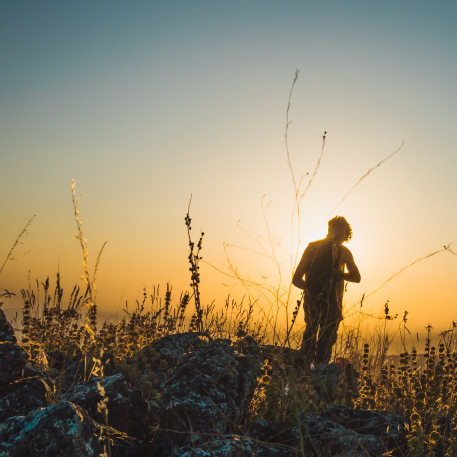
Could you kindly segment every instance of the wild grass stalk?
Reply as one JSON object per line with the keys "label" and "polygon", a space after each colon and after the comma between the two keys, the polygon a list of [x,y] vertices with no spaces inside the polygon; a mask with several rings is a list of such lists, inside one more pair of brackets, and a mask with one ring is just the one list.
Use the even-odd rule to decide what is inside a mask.
{"label": "wild grass stalk", "polygon": [[1,274],[8,260],[14,260],[14,256],[12,258],[13,252],[19,244],[23,244],[20,240],[23,236],[27,234],[27,230],[33,220],[36,216],[35,214],[26,224],[21,232],[20,232],[12,246],[7,256],[6,257],[4,262],[0,268],[0,274]]}
{"label": "wild grass stalk", "polygon": [[[142,299],[129,308],[127,301],[122,319],[116,323],[98,322],[96,276],[105,243],[98,254],[93,274],[89,272],[87,242],[83,235],[74,180],[71,189],[78,241],[82,251],[84,291],[75,286],[66,304],[58,272],[53,293],[49,279],[21,291],[24,300],[21,343],[31,356],[31,362],[50,372],[58,366],[63,384],[66,367],[84,361],[83,380],[95,376],[102,377],[109,359],[112,372],[121,372],[131,384],[140,389],[149,401],[160,400],[159,384],[173,373],[174,365],[151,345],[166,336],[188,331],[205,333],[208,337],[230,339],[236,351],[243,352],[243,337],[251,335],[267,355],[247,419],[264,418],[282,432],[300,424],[299,411],[318,411],[329,405],[344,405],[351,408],[387,410],[410,420],[409,456],[431,454],[440,443],[447,449],[447,455],[455,455],[457,447],[457,427],[455,419],[457,402],[457,323],[441,334],[438,350],[431,343],[432,326],[428,326],[425,347],[425,363],[421,364],[418,349],[413,347],[410,354],[406,345],[408,313],[404,313],[399,330],[403,347],[397,363],[391,363],[388,352],[394,336],[392,325],[397,316],[391,315],[388,301],[379,317],[362,311],[363,301],[377,292],[388,282],[416,263],[446,250],[455,255],[450,246],[418,259],[393,275],[378,288],[347,309],[333,353],[333,358],[346,359],[332,390],[320,397],[309,366],[300,362],[295,349],[299,347],[303,328],[297,318],[304,296],[294,290],[288,278],[296,266],[304,238],[301,232],[301,204],[319,169],[325,146],[326,131],[322,139],[322,148],[314,172],[304,188],[304,175],[297,179],[293,170],[288,147],[289,115],[292,93],[299,74],[296,70],[287,105],[285,136],[287,162],[291,173],[294,193],[294,202],[288,230],[292,240],[288,250],[284,245],[285,234],[277,242],[270,230],[267,205],[262,202],[262,213],[267,235],[263,238],[256,238],[245,232],[258,246],[254,254],[269,259],[278,275],[276,283],[261,283],[242,273],[232,264],[226,244],[225,249],[227,264],[224,273],[239,283],[246,293],[239,302],[229,297],[218,310],[213,302],[205,306],[201,303],[200,286],[200,267],[203,231],[196,245],[191,236],[190,202],[185,219],[189,244],[188,257],[191,275],[191,293],[184,291],[176,302],[173,298],[172,287],[168,283],[162,299],[159,287],[154,287],[151,295],[144,287]],[[339,203],[375,169],[394,155],[396,151],[362,176]],[[451,427],[442,427],[440,420],[452,416]],[[285,254],[290,271],[286,271],[279,254]],[[109,421],[106,400],[99,404]],[[301,451],[304,456],[302,430],[299,426]],[[359,376],[358,390],[355,386],[357,372]],[[193,298],[194,312],[188,307]],[[365,324],[369,320],[375,323],[369,327]],[[84,306],[88,309],[84,317],[82,310]],[[10,252],[9,258],[23,231]],[[281,325],[281,312],[285,317]]]}
{"label": "wild grass stalk", "polygon": [[[303,300],[302,294],[295,289],[290,280],[295,270],[303,250],[303,244],[305,237],[316,230],[328,220],[323,221],[318,227],[303,235],[302,230],[302,224],[304,217],[302,211],[303,201],[315,178],[319,171],[325,148],[327,132],[323,133],[321,151],[311,176],[307,173],[302,175],[298,178],[293,166],[289,149],[290,110],[293,92],[300,71],[296,70],[289,94],[286,111],[285,135],[285,144],[286,160],[290,173],[293,192],[293,203],[287,229],[276,239],[270,226],[268,211],[270,203],[265,204],[262,197],[261,207],[265,236],[253,236],[238,224],[243,233],[257,246],[255,250],[236,245],[223,244],[226,261],[225,270],[209,265],[221,273],[236,281],[257,306],[256,312],[263,316],[268,329],[268,337],[273,343],[281,346],[296,347],[298,335],[293,333],[293,329],[296,324],[296,319]],[[270,262],[276,274],[275,280],[268,283],[255,280],[250,276],[241,272],[239,268],[232,263],[230,256],[229,249],[240,249]],[[330,213],[330,217],[358,185],[375,170],[392,157],[402,148],[403,143],[399,148],[365,173],[348,191]],[[385,282],[381,287],[364,298],[368,298],[405,269],[403,269]],[[405,268],[410,266],[441,251],[438,251],[420,259]],[[357,304],[345,311],[350,314]],[[303,331],[303,325],[298,333]]]}

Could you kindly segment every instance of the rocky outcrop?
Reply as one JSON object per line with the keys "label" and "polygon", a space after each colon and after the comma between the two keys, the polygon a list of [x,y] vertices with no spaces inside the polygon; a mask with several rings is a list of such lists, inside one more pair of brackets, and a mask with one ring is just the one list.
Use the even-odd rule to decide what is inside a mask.
{"label": "rocky outcrop", "polygon": [[39,377],[43,379],[43,380],[54,394],[56,391],[55,385],[53,380],[52,379],[46,372],[35,367],[27,363],[25,367],[22,372],[22,377],[24,378]]}
{"label": "rocky outcrop", "polygon": [[26,363],[28,358],[27,353],[16,343],[4,341],[0,343],[0,423],[13,416],[20,415],[25,415],[38,408],[44,407],[58,403],[54,393],[54,387],[50,379]]}
{"label": "rocky outcrop", "polygon": [[304,369],[309,367],[305,366],[305,360],[301,351],[297,350],[287,347],[283,347],[275,345],[261,345],[259,347],[263,355],[271,362],[275,358],[275,354],[281,361],[286,373],[289,373],[291,365],[294,364],[295,369]]}
{"label": "rocky outcrop", "polygon": [[406,444],[406,436],[408,432],[409,421],[400,416],[383,411],[367,410],[356,410],[340,406],[329,406],[317,414],[320,418],[333,421],[344,428],[352,430],[361,435],[371,435],[377,437],[391,450]]}
{"label": "rocky outcrop", "polygon": [[212,441],[209,441],[198,446],[186,446],[175,451],[170,457],[298,457],[299,453],[285,446],[269,444],[270,443],[260,443],[251,439],[234,435],[224,436]]}
{"label": "rocky outcrop", "polygon": [[77,383],[81,382],[85,379],[84,372],[85,368],[84,357],[75,357],[65,365],[65,368],[61,370],[54,369],[52,373],[55,373],[54,381],[61,391],[65,391]]}
{"label": "rocky outcrop", "polygon": [[[351,452],[356,455],[378,456],[388,452],[387,448],[379,438],[372,435],[362,435],[350,429],[345,428],[333,421],[305,412],[300,413],[301,433],[305,448],[312,455],[323,457],[344,456],[347,452]],[[294,427],[290,432],[291,439],[286,441],[294,447],[300,447],[300,431],[298,427]]]}
{"label": "rocky outcrop", "polygon": [[[184,355],[197,349],[207,344],[211,339],[206,334],[194,332],[185,332],[187,333],[168,335],[146,346],[134,357],[127,359],[130,370],[126,370],[126,375],[131,383],[135,379],[140,379],[151,380],[154,388],[160,391],[163,385],[180,360]],[[141,382],[137,384],[141,385]]]}
{"label": "rocky outcrop", "polygon": [[10,383],[18,379],[22,376],[22,372],[26,366],[26,362],[28,358],[27,353],[17,344],[9,342],[0,342],[0,384]]}
{"label": "rocky outcrop", "polygon": [[355,410],[341,406],[328,406],[321,411],[317,412],[303,411],[299,413],[301,427],[296,426],[287,431],[277,431],[273,425],[264,419],[258,419],[246,424],[242,428],[243,435],[264,443],[280,443],[298,451],[301,447],[301,440],[303,440],[304,451],[306,456],[334,457],[355,456],[359,457],[378,456],[391,452],[387,455],[407,455],[406,435],[407,431],[404,418],[383,411]]}
{"label": "rocky outcrop", "polygon": [[[336,399],[335,395],[339,384],[343,378],[345,381],[350,381],[348,384],[348,389],[350,389],[354,398],[358,395],[358,373],[351,366],[347,366],[346,369],[338,367],[335,363],[330,363],[328,364],[320,364],[315,366],[314,369],[310,369],[307,373],[313,387],[320,401],[329,404],[333,403]],[[348,370],[349,372],[350,379],[348,380]]]}
{"label": "rocky outcrop", "polygon": [[[160,353],[160,359],[166,361],[169,368],[174,369],[179,361],[185,354],[193,351],[213,340],[204,333],[194,332],[184,332],[186,333],[168,335],[144,347],[141,352],[147,356],[148,362],[152,364],[152,369],[156,368],[158,357],[150,354]],[[154,348],[154,353],[150,350]]]}
{"label": "rocky outcrop", "polygon": [[17,339],[14,333],[14,330],[12,326],[8,321],[4,312],[0,308],[0,341],[4,342],[17,343]]}
{"label": "rocky outcrop", "polygon": [[281,442],[281,435],[277,430],[270,422],[265,419],[261,418],[257,418],[253,421],[249,422],[245,424],[241,427],[241,434],[259,441],[266,442]]}
{"label": "rocky outcrop", "polygon": [[103,454],[108,448],[108,438],[112,457],[146,457],[150,455],[141,443],[109,427],[102,426],[93,421],[84,410],[78,406],[68,402],[62,402],[57,405],[43,408],[31,413],[24,417],[18,416],[9,419],[0,425],[0,457],[30,457],[34,456],[97,457]]}
{"label": "rocky outcrop", "polygon": [[83,408],[89,415],[92,419],[101,424],[105,424],[105,415],[104,410],[100,410],[99,403],[107,398],[106,405],[108,409],[108,424],[112,427],[130,436],[141,439],[147,439],[150,432],[149,426],[149,419],[151,414],[149,405],[144,398],[140,390],[131,388],[126,382],[121,373],[101,379],[94,378],[87,382],[80,382],[58,397],[60,400],[69,401]]}
{"label": "rocky outcrop", "polygon": [[[13,330],[0,314],[0,363],[0,457],[45,456],[63,457],[104,455],[110,446],[111,457],[282,457],[378,456],[407,454],[406,437],[408,424],[403,418],[381,411],[355,410],[342,406],[327,406],[316,413],[317,405],[346,401],[334,395],[341,387],[357,395],[357,373],[348,365],[341,367],[334,364],[319,365],[313,370],[301,363],[299,351],[271,346],[260,347],[249,335],[235,343],[225,339],[212,340],[202,333],[186,333],[167,336],[141,349],[120,368],[107,360],[113,357],[106,353],[102,363],[111,364],[104,377],[84,382],[84,361],[77,357],[68,358],[63,354],[53,354],[54,368],[43,371],[27,363],[28,355],[15,340]],[[248,410],[260,377],[265,357],[274,361],[275,369],[281,376],[290,374],[293,369],[299,380],[306,379],[299,387],[305,391],[312,388],[319,401],[311,404],[312,411],[300,411],[296,424],[287,422],[280,429],[261,417],[246,422]],[[156,391],[153,396],[145,396],[131,385],[139,382],[151,384]],[[55,379],[61,394],[56,398],[54,385],[48,372],[57,373]],[[105,422],[104,405],[108,412],[108,427]],[[285,393],[289,386],[281,386]]]}
{"label": "rocky outcrop", "polygon": [[243,342],[243,353],[238,352],[224,340],[216,340],[183,356],[171,376],[163,386],[160,407],[160,429],[154,436],[154,450],[165,456],[171,454],[174,450],[187,445],[197,446],[203,441],[208,441],[217,436],[230,434],[237,430],[243,420],[257,384],[257,378],[261,373],[260,369],[262,358],[259,348],[251,337],[246,337]]}
{"label": "rocky outcrop", "polygon": [[24,416],[36,409],[56,404],[57,400],[54,393],[45,381],[36,375],[35,377],[23,378],[12,382],[0,389],[0,423],[13,416]]}
{"label": "rocky outcrop", "polygon": [[299,373],[304,374],[308,377],[312,386],[320,400],[326,404],[333,403],[336,399],[335,394],[342,378],[349,383],[347,387],[352,393],[352,397],[358,397],[358,374],[355,369],[351,366],[338,365],[334,363],[312,365],[306,364],[302,352],[298,350],[286,347],[282,347],[271,345],[262,345],[260,348],[265,357],[271,362],[275,359],[280,360],[281,369],[286,376],[290,375],[292,370],[292,363],[295,374]]}
{"label": "rocky outcrop", "polygon": [[321,411],[314,413],[303,411],[299,414],[300,430],[298,425],[282,437],[282,442],[296,448],[300,448],[300,439],[303,439],[304,445],[308,453],[324,457],[354,455],[367,456],[379,456],[390,451],[400,449],[406,445],[406,421],[399,416],[382,411],[360,410],[355,410],[340,406],[328,406]]}

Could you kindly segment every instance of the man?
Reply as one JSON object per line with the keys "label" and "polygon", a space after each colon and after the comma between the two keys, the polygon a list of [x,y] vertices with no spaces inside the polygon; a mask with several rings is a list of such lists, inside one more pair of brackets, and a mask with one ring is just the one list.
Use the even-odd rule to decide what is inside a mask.
{"label": "man", "polygon": [[344,287],[344,281],[359,283],[361,279],[359,271],[354,261],[352,253],[341,244],[351,239],[352,235],[351,227],[344,217],[336,216],[328,222],[328,233],[326,238],[310,243],[304,252],[293,278],[293,284],[304,291],[304,307],[306,328],[303,336],[302,351],[307,362],[328,363],[331,357],[332,346],[336,343],[338,326],[342,318],[342,306]]}

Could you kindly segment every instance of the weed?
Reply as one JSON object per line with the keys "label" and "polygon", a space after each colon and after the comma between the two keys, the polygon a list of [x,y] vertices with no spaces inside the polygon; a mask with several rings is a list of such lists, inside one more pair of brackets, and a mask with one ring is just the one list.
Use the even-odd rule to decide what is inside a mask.
{"label": "weed", "polygon": [[[304,176],[297,180],[292,167],[288,146],[289,116],[292,92],[298,77],[297,70],[288,99],[285,135],[287,159],[294,187],[294,203],[290,226],[292,241],[290,249],[275,241],[268,224],[268,205],[261,204],[267,235],[264,239],[253,238],[259,249],[258,255],[266,256],[274,263],[278,277],[277,284],[260,283],[240,273],[231,263],[226,246],[227,274],[242,285],[247,294],[238,302],[228,296],[224,305],[216,309],[214,303],[205,306],[201,303],[200,286],[200,266],[203,230],[196,245],[191,236],[190,201],[185,220],[189,244],[188,258],[190,267],[192,293],[185,291],[174,302],[171,285],[167,284],[163,299],[157,286],[150,295],[144,287],[142,300],[129,308],[127,301],[123,318],[116,323],[98,322],[96,295],[96,275],[105,243],[98,254],[93,274],[89,274],[87,242],[83,235],[74,181],[72,181],[72,199],[78,239],[82,251],[84,289],[75,286],[66,304],[58,271],[53,294],[49,279],[21,291],[23,300],[21,343],[31,356],[31,362],[46,370],[60,370],[57,387],[62,387],[68,365],[83,364],[83,379],[102,376],[109,359],[113,372],[120,372],[151,401],[160,399],[159,384],[173,373],[173,367],[165,357],[151,345],[166,336],[189,331],[202,332],[210,337],[231,339],[236,350],[243,353],[245,335],[251,335],[260,345],[269,350],[246,420],[258,418],[268,419],[281,433],[297,425],[300,411],[318,411],[330,404],[343,405],[351,408],[385,410],[402,416],[410,421],[408,440],[409,456],[433,455],[437,446],[442,445],[448,456],[457,456],[457,357],[456,324],[443,334],[437,350],[431,343],[432,326],[428,325],[423,364],[416,348],[407,352],[406,338],[408,314],[405,310],[400,328],[403,350],[396,364],[389,359],[388,351],[393,336],[390,326],[397,316],[391,316],[388,301],[380,317],[361,312],[363,302],[400,273],[418,262],[445,250],[455,255],[449,245],[412,263],[383,283],[380,288],[365,296],[346,313],[358,317],[349,324],[343,322],[333,355],[345,361],[336,383],[325,399],[319,396],[308,366],[298,363],[295,357],[303,329],[294,327],[304,296],[297,295],[288,281],[277,252],[284,251],[291,270],[295,270],[302,241],[300,207],[304,197],[318,171],[324,151],[326,131],[323,136],[321,152],[313,174],[303,190]],[[99,405],[108,422],[108,407],[103,388],[98,385],[103,398]],[[396,151],[367,172],[349,191],[340,204],[365,177],[396,153]],[[363,330],[365,319],[377,317],[370,334]],[[449,429],[440,425],[443,418],[453,417]],[[285,328],[281,328],[279,311],[286,313]],[[7,260],[28,226],[29,221],[8,255]],[[190,314],[189,306],[193,298],[195,310]],[[359,374],[359,384],[356,390],[355,372]],[[295,305],[290,320],[289,311]],[[303,436],[300,449],[303,454]]]}

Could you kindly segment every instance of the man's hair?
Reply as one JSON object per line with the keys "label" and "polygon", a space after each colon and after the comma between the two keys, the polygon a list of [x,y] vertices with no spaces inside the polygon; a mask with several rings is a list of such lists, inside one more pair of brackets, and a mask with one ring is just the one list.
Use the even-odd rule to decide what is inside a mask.
{"label": "man's hair", "polygon": [[350,225],[344,217],[340,216],[335,216],[333,219],[329,220],[328,225],[328,232],[334,232],[332,233],[346,231],[347,233],[347,238],[343,241],[349,241],[352,237],[352,229]]}

